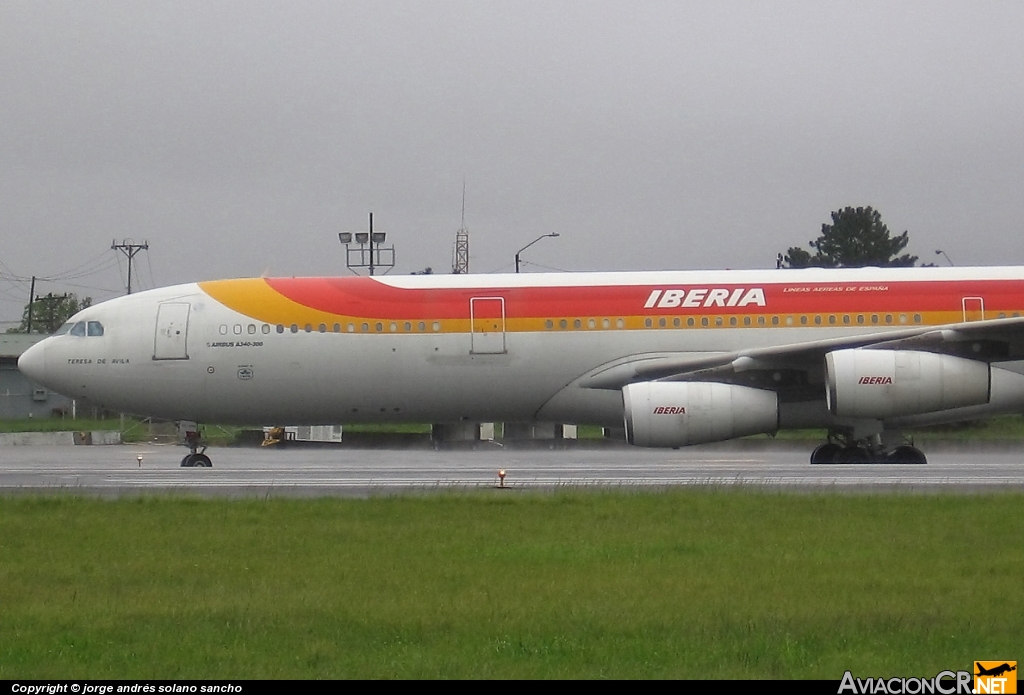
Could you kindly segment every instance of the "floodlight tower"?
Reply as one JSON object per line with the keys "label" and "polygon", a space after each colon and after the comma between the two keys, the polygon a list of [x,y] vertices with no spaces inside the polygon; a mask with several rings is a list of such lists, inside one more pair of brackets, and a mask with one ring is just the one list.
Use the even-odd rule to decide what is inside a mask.
{"label": "floodlight tower", "polygon": [[[357,268],[367,267],[370,276],[375,275],[375,269],[386,268],[385,274],[395,266],[395,247],[381,248],[386,239],[386,232],[373,232],[373,212],[369,216],[369,228],[367,232],[342,232],[338,234],[339,240],[346,248],[346,266],[355,273]],[[360,248],[351,248],[353,238]],[[359,259],[354,262],[354,257]]]}

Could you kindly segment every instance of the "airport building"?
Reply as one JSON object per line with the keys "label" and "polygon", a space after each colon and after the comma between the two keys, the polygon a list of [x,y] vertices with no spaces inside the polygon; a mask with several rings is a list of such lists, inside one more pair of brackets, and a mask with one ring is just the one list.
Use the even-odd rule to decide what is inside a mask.
{"label": "airport building", "polygon": [[37,334],[0,334],[0,419],[48,418],[64,416],[71,417],[73,406],[71,399],[53,392],[30,380],[20,372],[17,366],[18,359],[27,349],[48,336]]}

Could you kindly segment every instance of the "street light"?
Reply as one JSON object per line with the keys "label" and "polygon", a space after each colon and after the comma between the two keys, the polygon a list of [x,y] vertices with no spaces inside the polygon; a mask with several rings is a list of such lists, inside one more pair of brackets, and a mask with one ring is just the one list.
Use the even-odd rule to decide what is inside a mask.
{"label": "street light", "polygon": [[515,272],[520,273],[520,254],[528,248],[542,239],[548,237],[558,237],[559,233],[550,233],[539,236],[528,244],[517,251],[515,255]]}
{"label": "street light", "polygon": [[936,250],[935,253],[937,255],[941,255],[946,259],[950,266],[954,266],[953,262],[950,259],[946,253],[942,250]]}

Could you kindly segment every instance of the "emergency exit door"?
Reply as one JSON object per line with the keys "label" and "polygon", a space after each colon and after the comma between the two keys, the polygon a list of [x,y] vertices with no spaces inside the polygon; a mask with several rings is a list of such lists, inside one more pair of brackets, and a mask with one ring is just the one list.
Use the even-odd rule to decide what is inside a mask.
{"label": "emergency exit door", "polygon": [[500,354],[506,352],[505,335],[505,313],[504,298],[498,297],[478,297],[470,299],[471,337],[471,354]]}
{"label": "emergency exit door", "polygon": [[963,320],[964,322],[984,320],[984,302],[982,297],[962,297]]}
{"label": "emergency exit door", "polygon": [[158,309],[153,360],[182,360],[189,359],[187,351],[187,335],[190,304],[179,302],[167,302],[159,305]]}

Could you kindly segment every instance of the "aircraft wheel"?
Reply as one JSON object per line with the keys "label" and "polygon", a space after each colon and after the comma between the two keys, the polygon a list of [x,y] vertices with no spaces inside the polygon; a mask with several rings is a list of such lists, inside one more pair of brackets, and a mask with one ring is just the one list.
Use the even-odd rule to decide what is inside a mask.
{"label": "aircraft wheel", "polygon": [[889,461],[892,463],[921,465],[927,463],[926,455],[915,447],[907,445],[902,445],[895,448],[888,456]]}
{"label": "aircraft wheel", "polygon": [[193,460],[193,454],[186,454],[181,461],[181,467],[191,467],[194,465]]}
{"label": "aircraft wheel", "polygon": [[843,449],[834,443],[824,443],[815,448],[810,457],[810,462],[812,465],[823,464],[836,464]]}
{"label": "aircraft wheel", "polygon": [[195,467],[203,467],[208,468],[212,467],[212,462],[210,458],[204,454],[196,454],[192,457],[193,461],[192,465]]}
{"label": "aircraft wheel", "polygon": [[872,462],[871,454],[864,448],[856,446],[849,446],[841,449],[839,454],[838,463],[849,464],[864,464]]}

